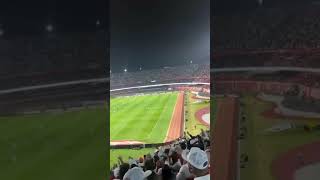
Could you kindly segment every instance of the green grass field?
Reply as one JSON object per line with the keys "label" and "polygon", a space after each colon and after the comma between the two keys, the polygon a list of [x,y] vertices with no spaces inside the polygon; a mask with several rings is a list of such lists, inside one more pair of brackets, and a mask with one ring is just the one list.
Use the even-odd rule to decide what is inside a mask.
{"label": "green grass field", "polygon": [[[273,180],[271,172],[271,162],[279,155],[287,151],[292,148],[311,142],[315,141],[320,139],[320,132],[306,132],[301,129],[293,129],[285,132],[265,134],[262,133],[264,129],[269,128],[273,125],[279,122],[283,121],[283,119],[273,119],[264,117],[260,113],[272,107],[271,103],[259,101],[253,96],[247,96],[242,97],[240,101],[244,102],[245,106],[243,109],[246,116],[247,116],[247,120],[244,124],[248,129],[247,138],[241,142],[240,147],[240,152],[248,154],[249,160],[248,167],[241,169],[240,173],[241,179],[252,180]],[[297,120],[300,122],[305,120]]]}
{"label": "green grass field", "polygon": [[[200,133],[201,131],[201,129],[206,130],[207,130],[210,128],[203,124],[196,118],[195,113],[199,110],[203,108],[210,107],[210,103],[203,102],[199,103],[193,103],[197,101],[196,100],[192,98],[192,94],[190,93],[188,93],[188,100],[187,109],[189,113],[188,114],[188,122],[185,123],[186,128],[185,128],[187,132],[191,133],[192,135],[196,135]],[[193,127],[197,126],[196,127],[196,128]]]}
{"label": "green grass field", "polygon": [[149,143],[160,143],[164,141],[169,125],[176,102],[178,92],[169,93],[153,94],[144,95],[140,96],[120,97],[115,98],[111,99],[110,110],[110,140],[135,140],[144,142]]}
{"label": "green grass field", "polygon": [[105,142],[107,124],[106,119],[107,114],[105,107],[94,109],[89,109],[78,111],[55,114],[48,113],[24,116],[0,117],[0,167],[1,171],[0,175],[0,179],[7,180],[19,180],[17,179],[32,180],[42,179],[51,180],[75,180],[106,179],[106,140]]}
{"label": "green grass field", "polygon": [[[117,139],[121,140],[126,139],[139,140],[147,142],[156,142],[154,141],[162,142],[166,134],[169,123],[166,119],[160,119],[158,118],[171,117],[172,111],[176,101],[177,93],[165,93],[167,94],[155,95],[157,94],[141,96],[124,97],[116,98],[111,101],[111,109],[117,110],[128,103],[125,111],[121,112],[121,116],[117,115],[119,113],[117,112],[115,117],[120,118],[124,115],[126,119],[127,114],[133,113],[135,117],[130,116],[130,118],[126,121],[138,123],[136,121],[141,121],[142,124],[145,124],[147,130],[151,128],[148,126],[154,126],[155,122],[158,121],[164,122],[158,129],[164,129],[162,133],[158,131],[154,132],[147,131],[145,132],[139,131],[138,134],[136,129],[131,131],[130,127],[120,127],[124,126],[122,122],[117,122],[115,127],[113,123],[115,120],[111,110],[111,135],[112,141],[113,140]],[[187,129],[191,134],[195,134],[200,133],[201,128],[207,131],[208,127],[200,123],[195,117],[194,113],[201,109],[205,107],[210,107],[210,103],[205,103],[191,104],[195,101],[192,97],[191,93],[187,93],[187,97],[189,102],[187,108],[189,112],[188,117],[189,121],[185,124]],[[120,155],[124,161],[128,160],[129,156],[136,158],[142,157],[144,155],[149,153],[153,153],[154,149],[146,149],[134,150],[130,149],[112,150],[110,152],[110,168],[118,161],[117,159]],[[119,128],[123,128],[122,133],[126,136],[122,136],[122,139],[118,137],[114,138],[115,137],[112,133],[116,127]],[[143,118],[142,122],[140,117],[145,113],[145,107],[149,107],[156,112],[149,111],[148,116]],[[147,137],[149,133],[155,134],[150,137],[154,136],[157,138],[150,139],[145,137]],[[156,109],[164,109],[164,111],[159,113]],[[133,107],[138,111],[131,112]],[[143,125],[139,124],[134,126],[138,127]],[[198,129],[192,129],[196,125]],[[113,107],[114,101],[117,106]],[[167,109],[160,107],[164,107],[167,106]],[[141,104],[145,104],[142,107]],[[152,120],[150,123],[150,119]],[[130,125],[134,123],[130,123]],[[133,139],[133,135],[135,136]]]}
{"label": "green grass field", "polygon": [[[141,96],[119,97],[111,99],[110,110],[110,140],[135,140],[150,143],[160,143],[164,141],[172,115],[178,94],[176,91],[172,93],[150,94]],[[137,158],[155,150],[153,149],[144,149],[136,150],[124,149],[118,150],[110,150],[110,167],[117,162],[117,158],[121,155],[126,162],[129,156]]]}

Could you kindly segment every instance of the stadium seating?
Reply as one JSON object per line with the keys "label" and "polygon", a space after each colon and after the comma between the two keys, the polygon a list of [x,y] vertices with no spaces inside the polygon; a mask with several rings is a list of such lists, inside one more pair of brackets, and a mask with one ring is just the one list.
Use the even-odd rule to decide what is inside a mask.
{"label": "stadium seating", "polygon": [[273,49],[302,48],[316,48],[320,47],[320,37],[318,32],[320,23],[319,5],[304,3],[306,4],[291,4],[286,3],[286,4],[273,7],[261,7],[248,11],[245,13],[240,13],[232,15],[218,15],[213,18],[215,26],[213,26],[214,38],[214,44],[215,50],[224,49]]}
{"label": "stadium seating", "polygon": [[192,179],[196,176],[190,172],[187,164],[187,154],[191,152],[191,148],[200,148],[206,154],[209,165],[208,166],[207,173],[209,173],[210,167],[210,139],[210,131],[202,131],[199,135],[195,136],[189,135],[182,138],[171,144],[158,147],[153,154],[147,154],[142,157],[138,159],[133,159],[124,160],[119,156],[119,164],[115,164],[110,171],[110,180],[122,179],[130,174],[131,174],[132,169],[139,167],[142,171],[147,180],[155,180],[160,179],[185,180]]}
{"label": "stadium seating", "polygon": [[212,65],[217,68],[224,67],[273,66],[315,67],[320,68],[319,57],[320,37],[318,32],[320,27],[320,8],[318,4],[309,3],[299,4],[286,4],[278,4],[273,7],[263,6],[257,8],[253,8],[244,12],[232,14],[215,15],[214,20],[214,25],[212,31],[214,34],[213,40]]}
{"label": "stadium seating", "polygon": [[210,82],[209,71],[210,73],[210,68],[209,64],[203,65],[191,64],[193,65],[187,65],[171,67],[167,67],[160,69],[156,69],[133,72],[113,73],[112,72],[110,80],[111,89],[126,87],[142,85],[147,85],[157,83],[161,83],[194,82],[192,81],[201,82]]}
{"label": "stadium seating", "polygon": [[311,87],[319,88],[320,86],[319,81],[320,75],[319,73],[303,72],[286,72],[282,71],[282,72],[265,73],[260,73],[256,74],[251,72],[246,72],[240,73],[236,72],[222,73],[216,73],[213,77],[213,82],[222,81],[267,81],[282,82],[295,83]]}
{"label": "stadium seating", "polygon": [[16,88],[14,87],[20,86],[58,82],[101,77],[106,77],[106,73],[105,69],[107,62],[103,57],[106,57],[105,46],[105,34],[102,30],[95,32],[69,33],[60,34],[55,36],[27,36],[23,38],[10,36],[0,39],[0,55],[1,59],[0,74],[1,89]]}

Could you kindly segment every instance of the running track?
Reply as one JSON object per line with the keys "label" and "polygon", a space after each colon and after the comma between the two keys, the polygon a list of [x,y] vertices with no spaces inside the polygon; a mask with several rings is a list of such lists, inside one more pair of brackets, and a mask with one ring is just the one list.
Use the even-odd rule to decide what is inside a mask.
{"label": "running track", "polygon": [[239,109],[238,101],[236,98],[228,97],[229,98],[217,99],[217,108],[216,119],[217,119],[214,131],[211,131],[211,136],[215,140],[213,144],[213,150],[211,156],[211,162],[213,162],[213,167],[211,173],[213,175],[213,179],[218,180],[227,180],[236,179],[237,169],[237,136],[238,122],[237,124]]}
{"label": "running track", "polygon": [[[288,152],[284,153],[277,158],[277,159],[272,162],[272,173],[276,180],[294,180],[294,174],[296,170],[303,167],[314,163],[318,163],[320,162],[320,158],[319,154],[320,150],[320,143],[319,141],[317,142],[311,143],[304,145],[298,147],[290,150]],[[303,164],[299,158],[299,154],[303,154]]]}
{"label": "running track", "polygon": [[204,107],[206,108],[203,108],[197,111],[195,114],[197,120],[204,125],[209,127],[210,125],[210,124],[202,119],[202,116],[205,114],[210,113],[210,108],[208,107]]}
{"label": "running track", "polygon": [[181,137],[183,133],[184,112],[184,93],[182,92],[181,91],[178,95],[175,107],[174,108],[174,112],[173,112],[171,120],[166,137],[164,142],[168,142],[173,141]]}

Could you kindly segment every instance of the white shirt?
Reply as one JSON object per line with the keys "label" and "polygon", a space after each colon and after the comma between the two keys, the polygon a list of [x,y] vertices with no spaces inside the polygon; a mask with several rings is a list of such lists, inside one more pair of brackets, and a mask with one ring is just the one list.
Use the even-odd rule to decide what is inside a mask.
{"label": "white shirt", "polygon": [[179,180],[184,180],[192,176],[190,172],[189,173],[189,169],[188,164],[183,164],[185,165],[182,165],[177,175],[176,174],[176,179]]}
{"label": "white shirt", "polygon": [[162,175],[162,168],[159,168],[157,173],[158,175]]}
{"label": "white shirt", "polygon": [[210,180],[210,174],[203,176],[194,178],[194,180]]}

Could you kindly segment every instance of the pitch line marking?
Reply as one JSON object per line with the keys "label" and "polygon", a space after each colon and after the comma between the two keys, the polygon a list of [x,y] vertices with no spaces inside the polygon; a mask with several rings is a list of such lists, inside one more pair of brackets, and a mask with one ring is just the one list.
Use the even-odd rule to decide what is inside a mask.
{"label": "pitch line marking", "polygon": [[162,111],[160,116],[157,120],[157,121],[150,132],[149,133],[147,137],[148,140],[149,138],[157,124],[159,123],[160,118],[163,114],[163,112],[166,108],[167,110],[167,102],[166,104]]}

